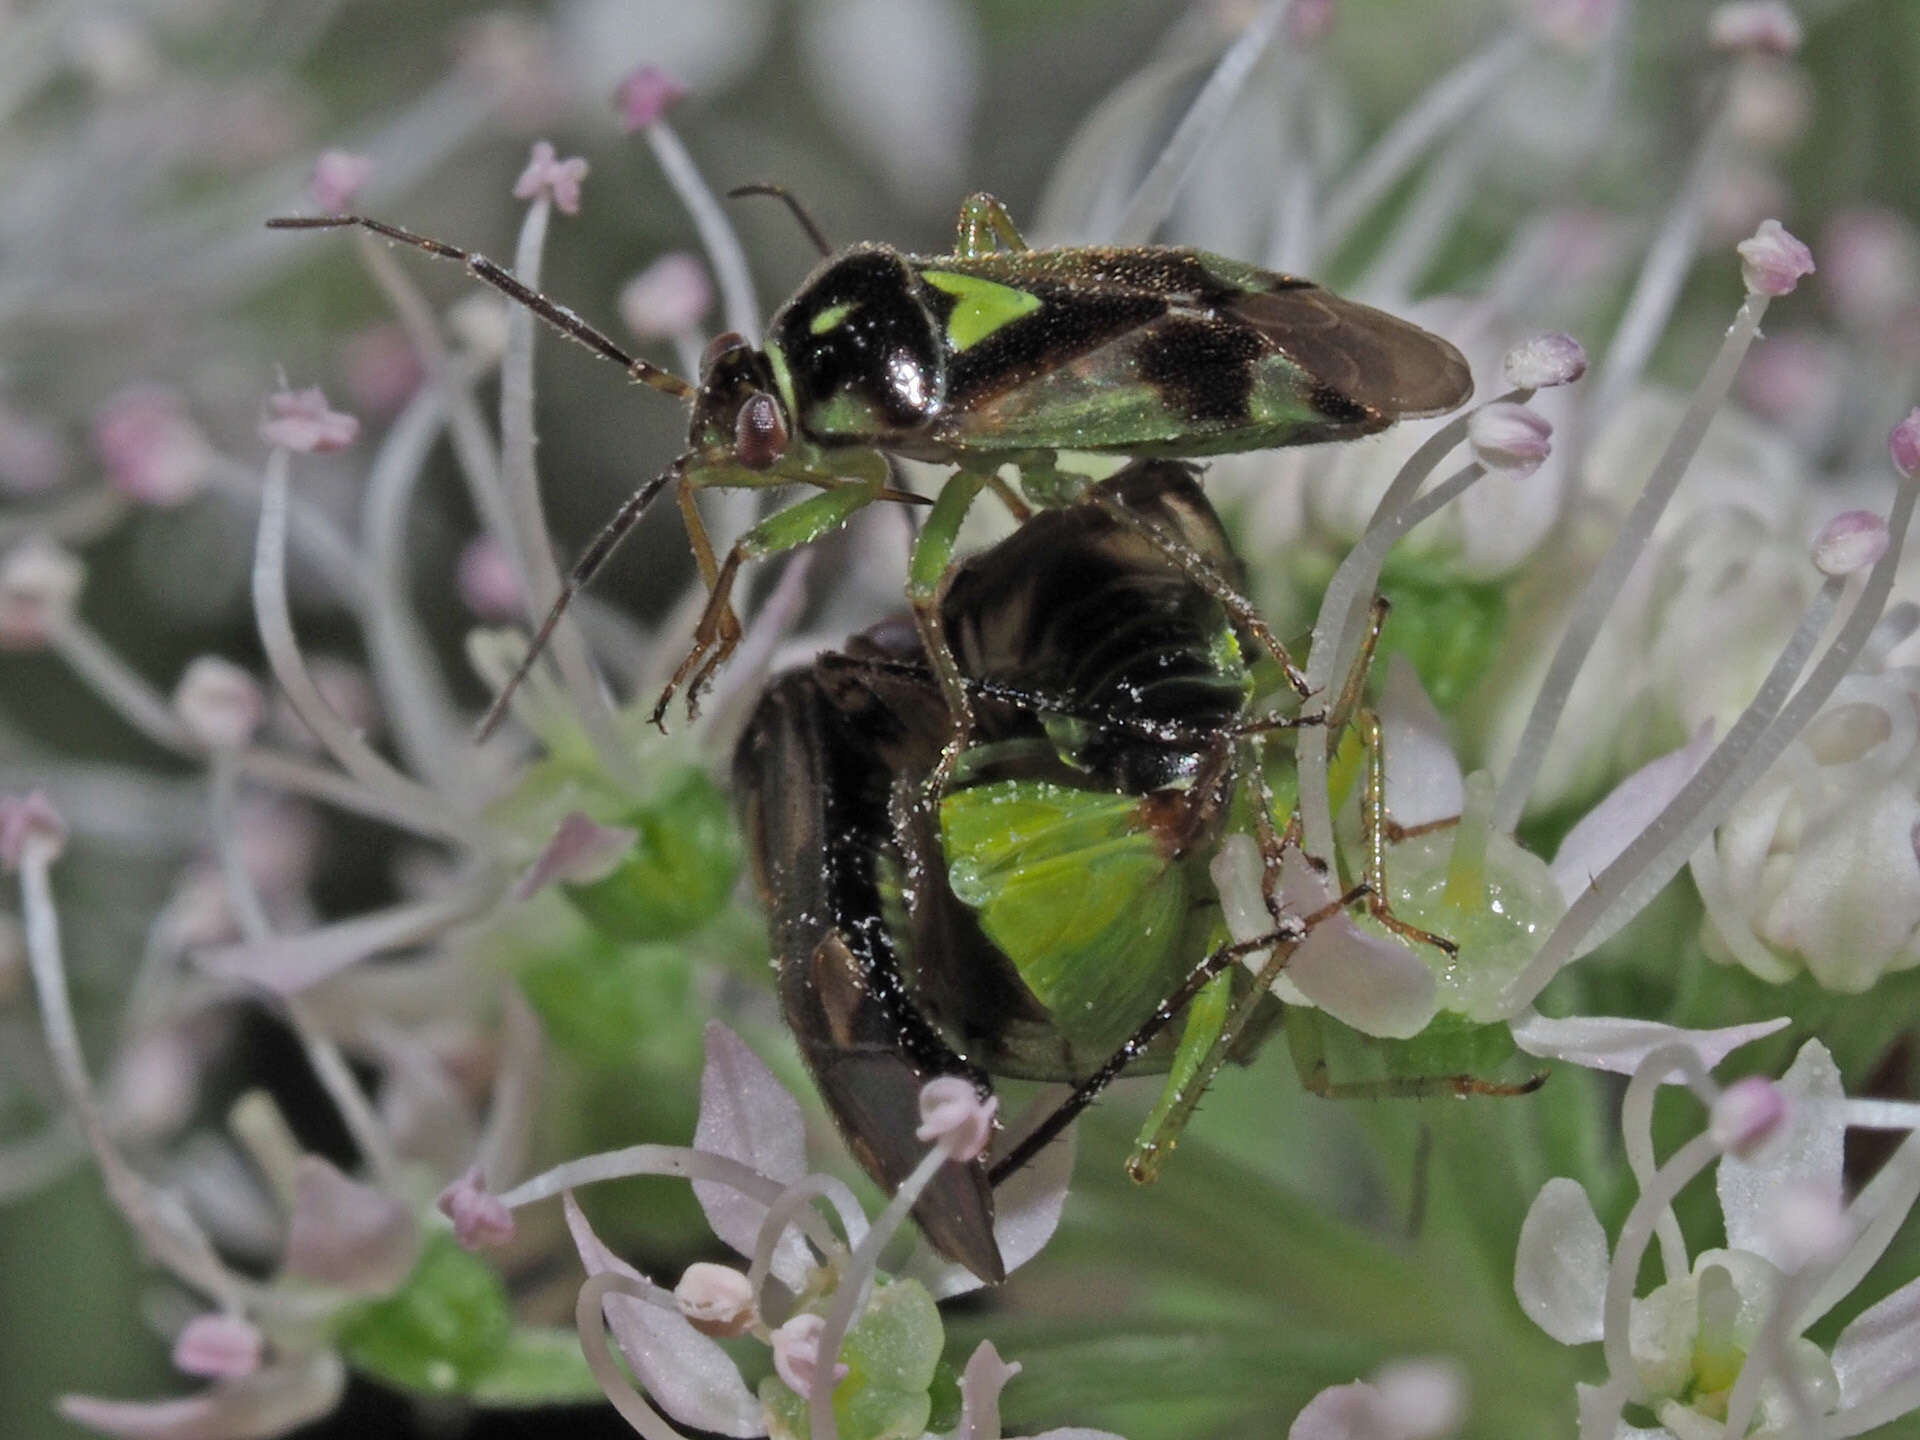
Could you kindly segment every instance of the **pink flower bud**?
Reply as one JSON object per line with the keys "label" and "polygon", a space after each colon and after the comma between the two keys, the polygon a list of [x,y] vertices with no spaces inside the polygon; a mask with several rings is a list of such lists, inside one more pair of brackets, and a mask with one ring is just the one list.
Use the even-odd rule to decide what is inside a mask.
{"label": "pink flower bud", "polygon": [[1709,18],[1708,35],[1710,46],[1723,51],[1748,51],[1779,56],[1791,55],[1798,50],[1803,40],[1802,26],[1794,12],[1779,0],[1733,0],[1719,6]]}
{"label": "pink flower bud", "polygon": [[38,494],[56,487],[64,476],[69,460],[67,448],[56,427],[0,404],[0,496],[22,496]]}
{"label": "pink flower bud", "polygon": [[349,414],[330,410],[323,392],[318,386],[299,391],[280,391],[268,397],[269,417],[260,424],[259,433],[270,445],[302,453],[325,453],[345,448],[356,441],[360,428],[358,419]]}
{"label": "pink flower bud", "polygon": [[1286,21],[1289,38],[1297,46],[1306,46],[1318,43],[1330,32],[1337,17],[1337,0],[1294,0],[1287,10]]}
{"label": "pink flower bud", "polygon": [[1525,12],[1528,19],[1555,44],[1575,53],[1586,51],[1603,39],[1612,26],[1620,8],[1620,0],[1529,0]]}
{"label": "pink flower bud", "polygon": [[980,1095],[972,1081],[960,1076],[941,1076],[924,1084],[918,1097],[921,1123],[914,1134],[922,1142],[939,1145],[953,1162],[967,1163],[984,1153],[990,1141],[999,1098]]}
{"label": "pink flower bud", "polygon": [[1752,237],[1739,243],[1736,249],[1742,260],[1743,279],[1749,292],[1777,298],[1792,293],[1800,279],[1815,271],[1812,254],[1806,245],[1791,234],[1775,218],[1762,221]]}
{"label": "pink flower bud", "polygon": [[580,156],[559,160],[551,143],[541,140],[533,145],[528,164],[516,181],[512,192],[515,198],[528,201],[547,199],[564,214],[570,216],[578,214],[581,201],[581,183],[589,172],[588,162]]}
{"label": "pink flower bud", "polygon": [[1831,577],[1847,576],[1872,565],[1884,554],[1890,540],[1886,521],[1874,512],[1853,509],[1836,516],[1821,529],[1812,546],[1812,560],[1818,570]]}
{"label": "pink flower bud", "polygon": [[212,752],[237,750],[249,742],[264,716],[264,701],[260,687],[247,672],[217,656],[201,656],[189,664],[173,694],[174,709],[198,743]]}
{"label": "pink flower bud", "polygon": [[515,1237],[516,1225],[511,1212],[501,1199],[487,1190],[479,1166],[475,1165],[441,1192],[436,1201],[437,1209],[453,1222],[456,1239],[463,1248],[471,1251],[507,1244]]}
{"label": "pink flower bud", "polygon": [[1551,452],[1551,424],[1537,412],[1525,406],[1509,402],[1493,402],[1475,411],[1468,420],[1468,438],[1476,460],[1490,470],[1526,474],[1538,468]]}
{"label": "pink flower bud", "polygon": [[343,355],[348,393],[356,409],[383,418],[397,413],[418,389],[425,375],[421,360],[402,327],[396,324],[381,324],[366,329],[345,342]]}
{"label": "pink flower bud", "polygon": [[341,214],[349,212],[358,193],[369,179],[375,167],[371,157],[336,149],[329,149],[319,154],[308,184],[308,193],[318,208],[326,214]]}
{"label": "pink flower bud", "polygon": [[518,576],[505,548],[492,535],[481,535],[469,542],[462,550],[456,566],[456,585],[463,603],[479,618],[492,622],[500,622],[519,616],[524,609],[524,593]]}
{"label": "pink flower bud", "polygon": [[1504,360],[1505,376],[1512,387],[1534,390],[1564,385],[1580,379],[1587,370],[1587,357],[1583,348],[1572,336],[1559,332],[1550,332],[1525,341],[1510,350]]}
{"label": "pink flower bud", "polygon": [[[811,1398],[819,1366],[819,1336],[825,1325],[824,1318],[816,1314],[804,1313],[793,1317],[772,1334],[775,1369],[781,1380],[795,1393],[806,1399]],[[846,1363],[836,1363],[832,1380],[836,1384],[851,1371]]]}
{"label": "pink flower bud", "polygon": [[515,900],[527,900],[550,884],[589,884],[609,876],[638,839],[638,832],[630,828],[601,825],[579,810],[565,816],[537,860],[513,891]]}
{"label": "pink flower bud", "polygon": [[48,538],[33,535],[0,558],[0,650],[29,650],[49,644],[54,633],[71,614],[85,575],[83,564],[69,552]]}
{"label": "pink flower bud", "polygon": [[29,858],[30,852],[42,855],[49,864],[64,848],[68,834],[66,824],[43,791],[35,790],[23,796],[0,796],[0,868],[15,871]]}
{"label": "pink flower bud", "polygon": [[618,296],[618,311],[630,331],[643,340],[675,337],[690,332],[698,325],[711,307],[714,292],[705,267],[695,256],[681,250],[663,255],[625,285]]}
{"label": "pink flower bud", "polygon": [[686,95],[686,89],[656,66],[641,66],[622,81],[615,93],[614,103],[625,129],[631,134],[659,121],[668,110]]}
{"label": "pink flower bud", "polygon": [[1855,1233],[1837,1187],[1803,1180],[1780,1187],[1769,1196],[1760,1218],[1760,1227],[1767,1240],[1769,1253],[1789,1275],[1812,1265],[1828,1265],[1845,1253]]}
{"label": "pink flower bud", "polygon": [[94,419],[94,443],[115,489],[137,502],[161,506],[177,505],[198,494],[213,456],[203,436],[188,416],[184,402],[176,392],[161,387],[141,386],[118,393],[103,406]]}
{"label": "pink flower bud", "polygon": [[1916,408],[1892,429],[1889,436],[1889,451],[1894,466],[1905,479],[1920,477],[1920,408]]}
{"label": "pink flower bud", "polygon": [[1887,209],[1857,208],[1841,212],[1830,221],[1822,234],[1823,286],[1839,318],[1852,329],[1871,333],[1882,330],[1920,302],[1920,237],[1902,215]]}
{"label": "pink flower bud", "polygon": [[182,1373],[215,1380],[235,1379],[251,1374],[259,1368],[265,1346],[264,1337],[256,1327],[239,1316],[217,1313],[204,1313],[191,1319],[176,1338],[172,1353],[173,1363]]}
{"label": "pink flower bud", "polygon": [[1755,1076],[1734,1082],[1715,1099],[1709,1119],[1709,1133],[1722,1150],[1741,1159],[1749,1159],[1779,1131],[1787,1116],[1788,1102],[1785,1092],[1771,1080]]}
{"label": "pink flower bud", "polygon": [[678,1308],[697,1331],[715,1338],[730,1338],[744,1333],[753,1321],[756,1311],[753,1292],[747,1276],[734,1268],[709,1262],[695,1262],[686,1269],[673,1291]]}

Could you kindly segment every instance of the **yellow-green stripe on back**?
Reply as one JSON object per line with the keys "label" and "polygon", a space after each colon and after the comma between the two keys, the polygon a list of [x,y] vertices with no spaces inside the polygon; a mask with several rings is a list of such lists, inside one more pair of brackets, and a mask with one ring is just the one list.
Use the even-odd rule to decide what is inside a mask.
{"label": "yellow-green stripe on back", "polygon": [[1033,293],[976,277],[943,270],[924,270],[920,276],[926,283],[954,297],[956,302],[947,324],[947,340],[954,353],[962,352],[1011,322],[1031,313],[1042,305],[1041,299]]}

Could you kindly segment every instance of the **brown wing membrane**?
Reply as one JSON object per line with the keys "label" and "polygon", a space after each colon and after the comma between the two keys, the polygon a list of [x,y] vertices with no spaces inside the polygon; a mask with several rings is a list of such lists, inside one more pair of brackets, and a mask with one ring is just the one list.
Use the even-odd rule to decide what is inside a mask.
{"label": "brown wing membrane", "polygon": [[1451,343],[1409,322],[1313,285],[1241,293],[1220,307],[1223,313],[1251,328],[1339,397],[1390,420],[1443,413],[1464,404],[1474,390],[1467,362]]}

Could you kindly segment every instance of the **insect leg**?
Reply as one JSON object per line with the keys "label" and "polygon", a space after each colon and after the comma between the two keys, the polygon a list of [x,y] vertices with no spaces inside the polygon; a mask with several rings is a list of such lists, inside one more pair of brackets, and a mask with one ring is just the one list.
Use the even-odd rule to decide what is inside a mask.
{"label": "insect leg", "polygon": [[650,718],[661,728],[671,699],[683,683],[687,686],[688,717],[696,716],[699,695],[731,651],[739,631],[728,634],[725,618],[730,615],[730,594],[739,569],[746,563],[809,544],[842,525],[855,513],[878,498],[883,486],[880,481],[863,479],[839,484],[761,520],[738,539],[717,569],[707,605],[696,628],[692,646],[660,696]]}
{"label": "insect leg", "polygon": [[1533,1093],[1547,1081],[1547,1071],[1538,1071],[1515,1083],[1495,1082],[1470,1073],[1419,1075],[1391,1075],[1344,1081],[1332,1080],[1323,1017],[1311,1010],[1289,1008],[1286,1019],[1287,1044],[1303,1087],[1321,1098],[1341,1100],[1460,1098],[1471,1096],[1510,1097]]}
{"label": "insect leg", "polygon": [[941,795],[973,731],[973,710],[967,684],[946,635],[943,607],[958,532],[971,505],[987,481],[986,475],[962,470],[947,481],[915,542],[909,562],[907,593],[930,668],[952,715],[952,733],[927,782],[927,794]]}
{"label": "insect leg", "polygon": [[561,334],[603,358],[619,364],[635,380],[682,399],[692,399],[698,387],[675,374],[632,355],[573,311],[527,286],[505,268],[477,252],[471,252],[382,221],[358,215],[320,217],[277,217],[265,222],[269,229],[321,229],[357,227],[421,250],[433,256],[462,264],[472,276],[520,303]]}
{"label": "insect leg", "polygon": [[1384,737],[1378,715],[1369,709],[1360,711],[1357,722],[1367,757],[1365,788],[1361,810],[1362,846],[1365,857],[1363,885],[1368,913],[1392,932],[1413,943],[1432,945],[1451,957],[1459,953],[1456,943],[1402,921],[1392,913],[1386,876],[1386,847],[1390,826],[1386,813]]}
{"label": "insect leg", "polygon": [[955,255],[961,258],[975,258],[992,253],[997,249],[1025,251],[1031,248],[1020,234],[1003,204],[988,192],[976,192],[963,200],[956,227]]}
{"label": "insect leg", "polygon": [[585,586],[667,483],[678,480],[686,471],[687,457],[683,456],[630,497],[579,557],[563,583],[559,593],[534,636],[523,659],[481,719],[475,731],[476,743],[488,739],[504,717],[509,700],[526,678],[574,596]]}
{"label": "insect leg", "polygon": [[1310,694],[1304,675],[1253,605],[1198,551],[1131,509],[1116,496],[1096,490],[1089,492],[1091,503],[1149,542],[1225,609],[1230,617],[1252,634],[1281,667],[1290,686],[1303,698]]}
{"label": "insect leg", "polygon": [[[699,509],[694,487],[683,479],[677,488],[677,498],[696,563],[703,583],[711,596],[717,587],[719,570],[712,544]],[[729,603],[724,606],[719,619],[718,635],[721,647],[729,653],[737,643],[742,632],[737,614]]]}
{"label": "insect leg", "polygon": [[1202,960],[1175,991],[1160,1002],[1143,1023],[1121,1046],[1008,1154],[994,1163],[988,1176],[996,1187],[1022,1168],[1050,1144],[1140,1055],[1173,1020],[1245,955],[1261,949],[1279,947],[1275,954],[1284,954],[1300,937],[1298,926],[1291,927],[1246,941],[1222,945]]}

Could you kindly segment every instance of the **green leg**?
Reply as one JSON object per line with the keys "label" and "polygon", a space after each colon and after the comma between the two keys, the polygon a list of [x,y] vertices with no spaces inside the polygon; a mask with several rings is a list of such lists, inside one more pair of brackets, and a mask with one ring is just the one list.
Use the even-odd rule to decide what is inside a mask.
{"label": "green leg", "polygon": [[842,525],[853,515],[881,496],[884,478],[858,480],[839,484],[763,519],[738,539],[720,566],[687,655],[662,692],[650,718],[660,727],[673,695],[683,683],[687,685],[687,707],[690,718],[697,713],[698,698],[731,650],[738,631],[727,631],[731,590],[742,564],[810,544]]}
{"label": "green leg", "polygon": [[992,253],[997,249],[1025,251],[1030,248],[1018,231],[1003,204],[987,192],[977,192],[967,197],[961,206],[956,229],[955,253],[958,258],[975,258]]}
{"label": "green leg", "polygon": [[968,512],[989,477],[962,470],[947,480],[916,541],[909,560],[907,593],[929,665],[952,717],[952,734],[927,784],[927,794],[936,797],[942,793],[962,750],[971,736],[973,725],[972,705],[966,683],[946,636],[942,606],[959,530]]}

